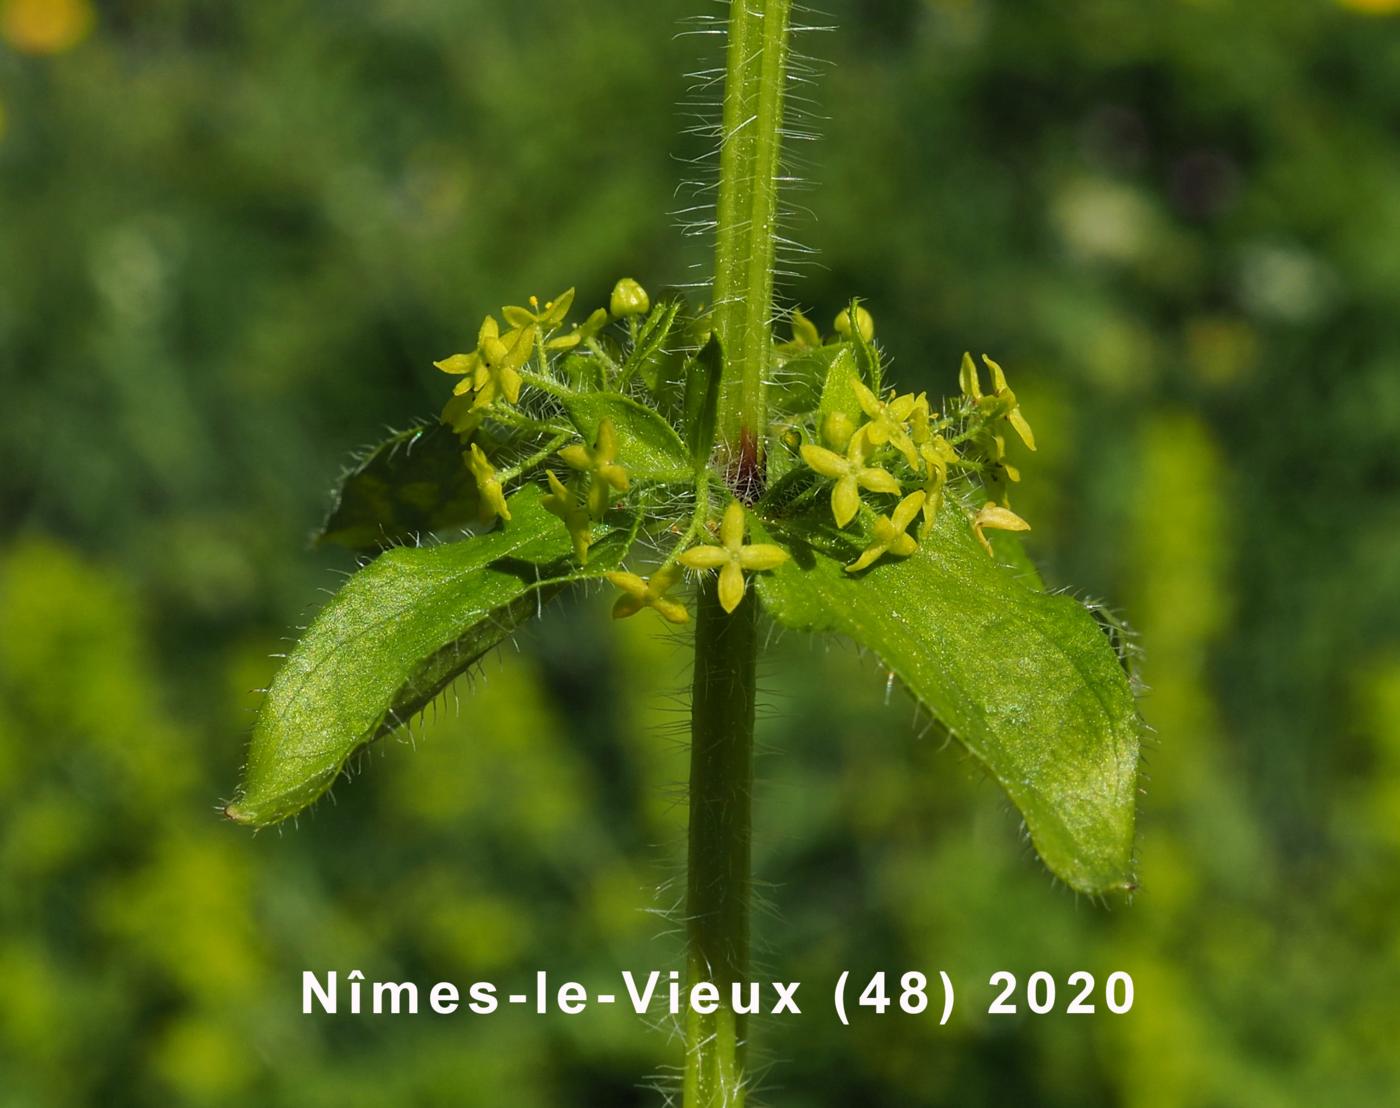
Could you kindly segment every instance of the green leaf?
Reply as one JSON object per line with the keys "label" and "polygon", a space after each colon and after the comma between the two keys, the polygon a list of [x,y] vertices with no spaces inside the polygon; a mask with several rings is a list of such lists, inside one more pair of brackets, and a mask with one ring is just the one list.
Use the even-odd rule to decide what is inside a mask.
{"label": "green leaf", "polygon": [[[851,343],[853,347],[856,363],[867,384],[876,395],[880,395],[883,389],[882,364],[878,348],[870,341],[866,340],[857,328],[852,328]],[[850,309],[853,317],[859,305],[859,300],[851,302]]]}
{"label": "green leaf", "polygon": [[399,543],[434,531],[467,524],[478,516],[478,495],[472,475],[463,462],[459,437],[443,424],[430,424],[394,434],[357,461],[341,478],[332,509],[317,536],[318,543],[334,543],[364,552]]}
{"label": "green leaf", "polygon": [[714,445],[720,387],[723,369],[723,353],[718,333],[713,333],[689,365],[685,378],[684,423],[692,464],[697,470],[707,464]]}
{"label": "green leaf", "polygon": [[777,414],[789,416],[802,415],[818,408],[825,383],[836,360],[843,356],[850,356],[851,350],[848,344],[843,343],[823,346],[808,350],[789,358],[779,366],[774,375],[774,380],[769,389],[770,408]]}
{"label": "green leaf", "polygon": [[[542,601],[569,581],[595,576],[618,565],[625,544],[598,544],[586,570],[569,569],[570,540],[560,521],[543,509],[539,490],[531,485],[510,498],[511,520],[495,531],[443,546],[392,548],[355,574],[314,620],[274,679],[255,723],[240,793],[225,812],[236,821],[256,826],[272,824],[296,814],[324,794],[356,751],[411,719],[454,678],[533,615]],[[556,566],[539,566],[551,542]]]}
{"label": "green leaf", "polygon": [[829,416],[836,414],[846,417],[854,428],[866,420],[853,384],[860,381],[860,372],[851,346],[845,342],[832,348],[835,352],[830,358],[829,365],[821,393],[818,422],[820,428]]}
{"label": "green leaf", "polygon": [[585,393],[569,397],[563,402],[568,414],[588,443],[595,442],[599,425],[607,418],[613,422],[618,444],[618,460],[635,480],[664,482],[689,482],[692,478],[692,470],[687,452],[677,433],[663,417],[629,397],[614,393]]}
{"label": "green leaf", "polygon": [[1038,568],[1027,552],[1019,535],[1013,532],[993,530],[988,530],[985,535],[993,548],[997,562],[1022,584],[1035,591],[1044,591],[1045,586]]}
{"label": "green leaf", "polygon": [[654,307],[639,331],[636,342],[620,370],[620,385],[624,385],[637,375],[654,390],[660,365],[665,356],[665,349],[676,318],[683,306],[683,300],[672,298],[661,302]]}
{"label": "green leaf", "polygon": [[1093,893],[1133,888],[1132,859],[1140,726],[1130,683],[1110,642],[1090,613],[1075,600],[1026,586],[1024,572],[1001,567],[977,545],[957,504],[940,511],[934,530],[908,559],[884,559],[862,575],[851,575],[842,568],[854,552],[824,526],[782,529],[794,557],[782,567],[755,577],[764,606],[779,623],[796,630],[841,632],[875,653],[1002,786],[1023,815],[1035,847],[1049,868],[1076,890]]}

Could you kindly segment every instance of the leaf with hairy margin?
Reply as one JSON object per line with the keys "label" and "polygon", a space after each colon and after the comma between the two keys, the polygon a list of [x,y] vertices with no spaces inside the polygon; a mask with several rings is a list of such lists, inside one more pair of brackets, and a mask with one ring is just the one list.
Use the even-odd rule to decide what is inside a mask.
{"label": "leaf with hairy margin", "polygon": [[394,434],[361,457],[341,478],[332,508],[317,537],[317,542],[341,545],[361,552],[414,540],[417,536],[469,523],[477,517],[479,500],[474,478],[462,459],[463,447],[456,433],[443,424],[430,424]]}
{"label": "leaf with hairy margin", "polygon": [[[564,527],[541,506],[539,488],[528,486],[510,498],[511,520],[496,531],[440,546],[391,548],[353,576],[314,620],[276,675],[257,716],[240,792],[225,814],[241,823],[264,827],[296,814],[323,795],[356,751],[411,719],[452,680],[531,617],[545,600],[570,582],[599,575],[618,565],[628,543],[599,539],[584,570],[567,561],[573,546]],[[552,540],[555,566],[544,566]]]}
{"label": "leaf with hairy margin", "polygon": [[[858,548],[813,519],[784,524],[779,535],[794,557],[786,564],[755,579],[764,607],[780,624],[795,629],[841,633],[875,653],[1002,786],[1025,819],[1034,846],[1049,868],[1075,890],[1092,893],[1131,889],[1140,725],[1132,690],[1114,648],[1089,611],[1070,597],[1050,595],[1035,587],[1024,565],[1005,566],[988,557],[973,538],[963,510],[954,502],[938,513],[934,530],[908,559],[883,559],[857,576],[843,569]],[[754,524],[754,541],[767,541],[762,524]]]}

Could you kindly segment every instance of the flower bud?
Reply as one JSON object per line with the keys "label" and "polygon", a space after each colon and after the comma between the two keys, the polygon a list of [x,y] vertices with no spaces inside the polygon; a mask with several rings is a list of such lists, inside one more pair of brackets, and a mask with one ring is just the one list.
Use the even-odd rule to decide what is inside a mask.
{"label": "flower bud", "polygon": [[650,309],[650,301],[647,292],[638,282],[631,278],[623,278],[617,282],[612,292],[610,302],[610,312],[615,317],[621,318],[646,314]]}
{"label": "flower bud", "polygon": [[[864,341],[869,342],[873,339],[874,333],[873,317],[865,308],[857,305],[855,309],[855,320],[858,333]],[[843,338],[852,339],[851,315],[850,309],[842,311],[836,318],[834,323],[835,329]]]}
{"label": "flower bud", "polygon": [[820,430],[823,440],[835,450],[845,452],[855,431],[855,427],[852,420],[845,413],[838,411],[832,411],[823,419]]}

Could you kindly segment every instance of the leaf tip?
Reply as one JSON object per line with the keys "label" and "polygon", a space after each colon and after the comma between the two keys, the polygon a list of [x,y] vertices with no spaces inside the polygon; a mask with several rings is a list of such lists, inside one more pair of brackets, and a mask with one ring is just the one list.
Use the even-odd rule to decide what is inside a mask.
{"label": "leaf tip", "polygon": [[232,822],[246,826],[251,826],[255,822],[248,811],[235,801],[224,806],[223,815]]}

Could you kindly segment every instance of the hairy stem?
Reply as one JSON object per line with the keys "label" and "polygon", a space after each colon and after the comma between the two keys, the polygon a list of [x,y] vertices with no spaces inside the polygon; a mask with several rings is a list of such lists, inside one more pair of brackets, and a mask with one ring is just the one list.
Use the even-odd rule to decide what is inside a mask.
{"label": "hairy stem", "polygon": [[711,982],[718,991],[719,1008],[712,1014],[688,1013],[684,1103],[687,1108],[736,1108],[744,1103],[745,1016],[733,1011],[731,986],[747,980],[749,955],[750,845],[758,601],[751,590],[733,614],[722,610],[713,579],[701,587],[697,612],[690,782],[689,862],[687,888],[688,982]]}
{"label": "hairy stem", "polygon": [[731,0],[721,142],[714,285],[714,319],[725,357],[718,414],[718,432],[731,485],[745,499],[752,499],[762,487],[762,438],[765,421],[765,390],[771,355],[778,182],[784,90],[788,61],[791,0]]}
{"label": "hairy stem", "polygon": [[[686,1029],[685,1108],[741,1108],[745,1099],[745,1015],[735,1011],[733,986],[745,985],[749,971],[750,847],[758,602],[751,590],[733,613],[723,611],[714,580],[703,583],[698,600],[693,700],[687,905],[688,975],[690,984],[711,983],[718,1006],[713,1013],[688,1012]],[[791,0],[731,0],[720,161],[713,316],[723,353],[716,429],[727,483],[734,495],[751,504],[764,485],[765,386],[771,357],[778,179]]]}

